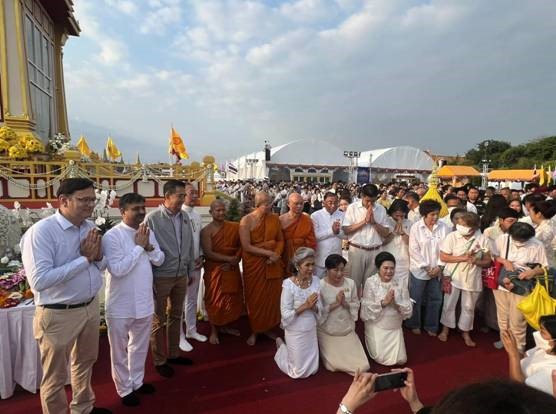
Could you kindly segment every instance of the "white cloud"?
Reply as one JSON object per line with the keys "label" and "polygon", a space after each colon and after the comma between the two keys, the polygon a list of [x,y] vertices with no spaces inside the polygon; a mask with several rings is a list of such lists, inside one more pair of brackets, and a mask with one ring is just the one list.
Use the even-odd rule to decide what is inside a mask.
{"label": "white cloud", "polygon": [[109,65],[113,65],[123,60],[127,53],[127,49],[125,45],[121,42],[114,39],[104,38],[104,36],[100,44],[101,50],[98,56],[100,60],[103,64]]}
{"label": "white cloud", "polygon": [[105,1],[107,5],[116,9],[125,14],[130,15],[135,15],[138,11],[137,5],[132,1],[130,0],[105,0]]}
{"label": "white cloud", "polygon": [[140,32],[144,34],[152,34],[163,35],[168,31],[169,27],[178,23],[181,21],[182,9],[181,4],[179,0],[150,0],[148,5],[152,8],[146,15],[140,27]]}

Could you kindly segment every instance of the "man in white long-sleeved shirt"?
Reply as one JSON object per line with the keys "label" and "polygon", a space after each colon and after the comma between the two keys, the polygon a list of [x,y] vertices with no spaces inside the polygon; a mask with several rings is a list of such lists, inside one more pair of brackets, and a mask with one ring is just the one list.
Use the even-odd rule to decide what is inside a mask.
{"label": "man in white long-sleeved shirt", "polygon": [[68,362],[71,361],[72,400],[70,406],[72,414],[106,414],[112,411],[94,406],[95,396],[91,386],[92,368],[98,354],[100,314],[97,294],[102,285],[101,273],[105,267],[105,260],[102,255],[101,238],[93,223],[87,219],[91,216],[96,202],[93,181],[81,178],[71,178],[62,181],[57,191],[59,209],[55,214],[36,223],[26,232],[21,241],[22,260],[35,300],[34,334],[39,346],[43,374],[40,389],[42,412],[47,414],[68,412],[68,403],[64,387],[67,380]]}
{"label": "man in white long-sleeved shirt", "polygon": [[343,233],[341,230],[341,224],[344,217],[344,213],[338,209],[338,198],[336,194],[328,191],[324,196],[323,204],[323,208],[313,213],[311,217],[315,234],[317,241],[317,245],[315,261],[315,275],[322,279],[325,275],[325,261],[328,256],[332,254],[342,254],[342,243]]}
{"label": "man in white long-sleeved shirt", "polygon": [[187,339],[195,339],[196,341],[203,342],[207,341],[207,337],[197,332],[197,308],[199,287],[201,282],[201,270],[203,262],[203,257],[200,244],[200,234],[202,226],[202,217],[194,210],[198,197],[197,189],[190,183],[186,185],[184,203],[182,208],[189,217],[193,237],[193,241],[195,269],[190,276],[191,282],[187,290],[184,305],[184,319],[186,327],[185,333],[183,327],[183,322],[180,326],[180,349],[185,352],[191,351],[193,348]]}
{"label": "man in white long-sleeved shirt", "polygon": [[107,260],[108,273],[106,281],[106,302],[105,307],[110,347],[113,380],[122,403],[127,406],[135,406],[139,404],[137,393],[149,394],[155,391],[151,384],[143,383],[145,363],[148,350],[154,309],[152,265],[157,266],[163,263],[165,257],[158,244],[154,235],[143,222],[145,217],[145,198],[137,193],[127,193],[120,198],[119,203],[122,221],[106,233],[102,241],[103,252]]}

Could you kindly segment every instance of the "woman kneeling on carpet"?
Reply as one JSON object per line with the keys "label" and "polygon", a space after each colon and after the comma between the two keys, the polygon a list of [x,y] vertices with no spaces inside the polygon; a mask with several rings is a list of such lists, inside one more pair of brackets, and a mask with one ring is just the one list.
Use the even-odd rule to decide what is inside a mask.
{"label": "woman kneeling on carpet", "polygon": [[510,376],[513,380],[524,383],[554,396],[554,377],[556,374],[556,315],[551,315],[547,316],[542,316],[539,320],[540,330],[533,333],[536,346],[525,353],[525,357],[522,360],[518,348],[518,344],[513,334],[508,330],[501,332],[501,337],[509,358],[509,364]]}
{"label": "woman kneeling on carpet", "polygon": [[370,369],[368,360],[361,342],[355,331],[355,322],[358,318],[360,302],[357,293],[355,282],[344,275],[346,261],[340,254],[330,254],[325,261],[326,275],[320,282],[321,288],[320,293],[323,306],[323,314],[320,320],[317,332],[321,358],[325,368],[331,371],[341,371],[354,375],[357,370],[364,372]]}
{"label": "woman kneeling on carpet", "polygon": [[394,365],[406,363],[407,358],[402,328],[402,321],[412,316],[412,304],[410,300],[408,289],[404,286],[404,281],[394,278],[396,262],[394,256],[388,252],[380,252],[375,259],[375,265],[379,272],[366,280],[361,305],[361,318],[365,323],[365,337],[367,348],[372,359],[382,365]]}
{"label": "woman kneeling on carpet", "polygon": [[317,322],[322,310],[322,305],[319,297],[320,283],[319,278],[313,275],[315,253],[313,249],[302,247],[297,249],[292,260],[295,275],[283,281],[281,297],[281,325],[285,332],[285,342],[280,338],[276,338],[277,351],[274,358],[279,368],[291,378],[305,378],[316,373],[318,369],[319,352],[316,329]]}

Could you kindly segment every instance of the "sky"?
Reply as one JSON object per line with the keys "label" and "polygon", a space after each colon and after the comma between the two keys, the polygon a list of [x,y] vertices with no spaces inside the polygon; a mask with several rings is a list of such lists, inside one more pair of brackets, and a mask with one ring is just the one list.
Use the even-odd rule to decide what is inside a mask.
{"label": "sky", "polygon": [[168,161],[168,139],[172,124],[182,136],[193,161],[210,153],[220,162],[262,149],[267,139],[273,147],[299,139],[319,139],[331,142],[344,150],[360,151],[408,144],[443,155],[463,154],[485,139],[497,139],[519,144],[541,136],[556,135],[556,46],[556,0],[289,0],[74,0],[76,16],[82,30],[80,37],[69,38],[64,49],[66,91],[71,133],[74,141],[83,133],[95,150],[101,149],[109,133],[123,152],[125,161],[133,161],[138,151],[143,161]]}

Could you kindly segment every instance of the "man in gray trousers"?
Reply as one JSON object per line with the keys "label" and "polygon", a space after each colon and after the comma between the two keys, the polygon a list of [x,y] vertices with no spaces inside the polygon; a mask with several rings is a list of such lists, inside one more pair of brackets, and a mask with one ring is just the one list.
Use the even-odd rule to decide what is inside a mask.
{"label": "man in gray trousers", "polygon": [[[183,310],[187,287],[191,282],[190,276],[195,267],[193,237],[188,215],[182,211],[185,194],[185,183],[177,180],[169,180],[164,185],[164,203],[156,210],[149,213],[145,219],[148,226],[154,233],[161,249],[164,253],[165,259],[162,265],[153,268],[155,299],[155,313],[151,338],[151,347],[155,368],[162,377],[171,377],[174,373],[174,369],[168,364],[189,365],[193,363],[190,359],[181,356],[179,347],[181,314]],[[165,347],[165,336],[167,344],[167,353]],[[166,313],[168,301],[169,303],[168,313]]]}

